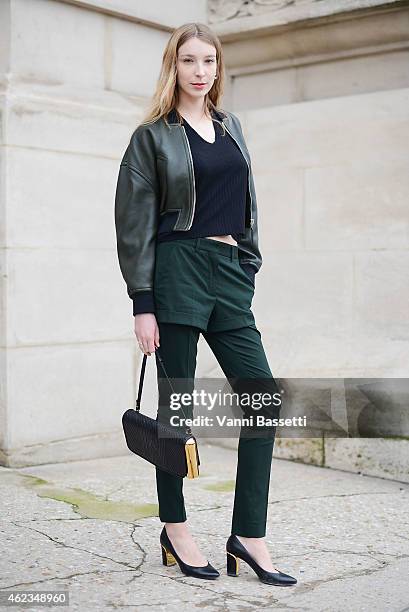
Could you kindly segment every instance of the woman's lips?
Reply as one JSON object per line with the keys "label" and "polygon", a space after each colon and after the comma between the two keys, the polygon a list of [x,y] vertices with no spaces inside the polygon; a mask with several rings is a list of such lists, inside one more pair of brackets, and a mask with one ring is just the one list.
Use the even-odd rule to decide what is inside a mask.
{"label": "woman's lips", "polygon": [[207,83],[198,84],[192,83],[193,86],[197,88],[203,88],[206,84]]}

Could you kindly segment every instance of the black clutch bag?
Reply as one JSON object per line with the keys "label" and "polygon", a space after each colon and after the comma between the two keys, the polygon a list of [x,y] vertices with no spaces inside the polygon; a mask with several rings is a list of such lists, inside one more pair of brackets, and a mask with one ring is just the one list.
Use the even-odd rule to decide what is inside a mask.
{"label": "black clutch bag", "polygon": [[[140,404],[147,358],[145,353],[143,360],[135,409],[127,409],[123,415],[122,422],[127,446],[131,451],[162,470],[180,477],[194,478],[199,476],[199,468],[200,462],[196,439],[192,433],[190,427],[186,426],[184,431],[140,413]],[[171,388],[173,390],[172,385],[168,377],[161,356],[156,348],[156,354]]]}

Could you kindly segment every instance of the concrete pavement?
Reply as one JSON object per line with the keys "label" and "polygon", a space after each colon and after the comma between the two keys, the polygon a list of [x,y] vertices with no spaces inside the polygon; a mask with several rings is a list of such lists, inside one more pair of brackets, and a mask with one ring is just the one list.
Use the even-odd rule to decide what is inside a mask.
{"label": "concrete pavement", "polygon": [[[0,589],[69,590],[71,610],[158,610],[181,611],[195,609],[241,611],[257,609],[281,610],[401,612],[409,607],[409,485],[387,480],[302,464],[274,458],[270,487],[267,539],[274,563],[279,569],[296,577],[299,584],[288,589],[262,584],[248,565],[241,561],[239,578],[227,577],[225,566],[225,542],[229,534],[234,491],[236,451],[212,445],[200,440],[201,473],[198,479],[185,481],[186,508],[192,531],[205,555],[222,572],[219,580],[207,581],[185,577],[176,565],[168,568],[162,565],[159,536],[162,525],[158,518],[154,467],[131,454],[119,457],[17,469],[0,468],[1,532]],[[12,606],[14,610],[46,610],[51,608]]]}

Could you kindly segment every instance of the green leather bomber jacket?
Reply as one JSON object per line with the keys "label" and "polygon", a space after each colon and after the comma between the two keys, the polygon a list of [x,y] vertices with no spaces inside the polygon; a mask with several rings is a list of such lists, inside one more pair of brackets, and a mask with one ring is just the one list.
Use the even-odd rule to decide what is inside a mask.
{"label": "green leather bomber jacket", "polygon": [[[184,126],[179,123],[177,114],[174,108],[167,116],[167,124],[163,117],[151,123],[139,125],[133,132],[120,164],[115,197],[115,224],[119,265],[127,287],[128,296],[134,301],[147,292],[153,292],[155,264],[156,238],[160,216],[175,211],[179,212],[172,231],[182,231],[190,230],[194,218],[196,197],[193,161],[189,143]],[[248,165],[248,178],[245,223],[245,235],[237,244],[239,251],[239,263],[253,272],[253,277],[260,270],[262,259],[258,245],[257,206],[255,188],[249,152],[246,146],[239,119],[232,112],[211,110],[212,117],[221,123],[238,145]]]}

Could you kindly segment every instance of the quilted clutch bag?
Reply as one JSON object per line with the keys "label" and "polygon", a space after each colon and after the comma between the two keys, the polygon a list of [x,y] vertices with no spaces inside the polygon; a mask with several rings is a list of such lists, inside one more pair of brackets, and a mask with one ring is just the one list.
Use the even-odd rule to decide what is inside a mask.
{"label": "quilted clutch bag", "polygon": [[[179,428],[174,427],[145,415],[140,412],[140,405],[147,358],[146,353],[143,358],[138,393],[135,409],[129,409],[124,412],[122,419],[122,423],[127,446],[131,451],[162,470],[180,477],[194,478],[199,476],[199,468],[200,462],[196,439],[192,433],[190,427],[185,427],[184,431]],[[171,388],[174,389],[168,377],[161,356],[156,348],[156,354]]]}

